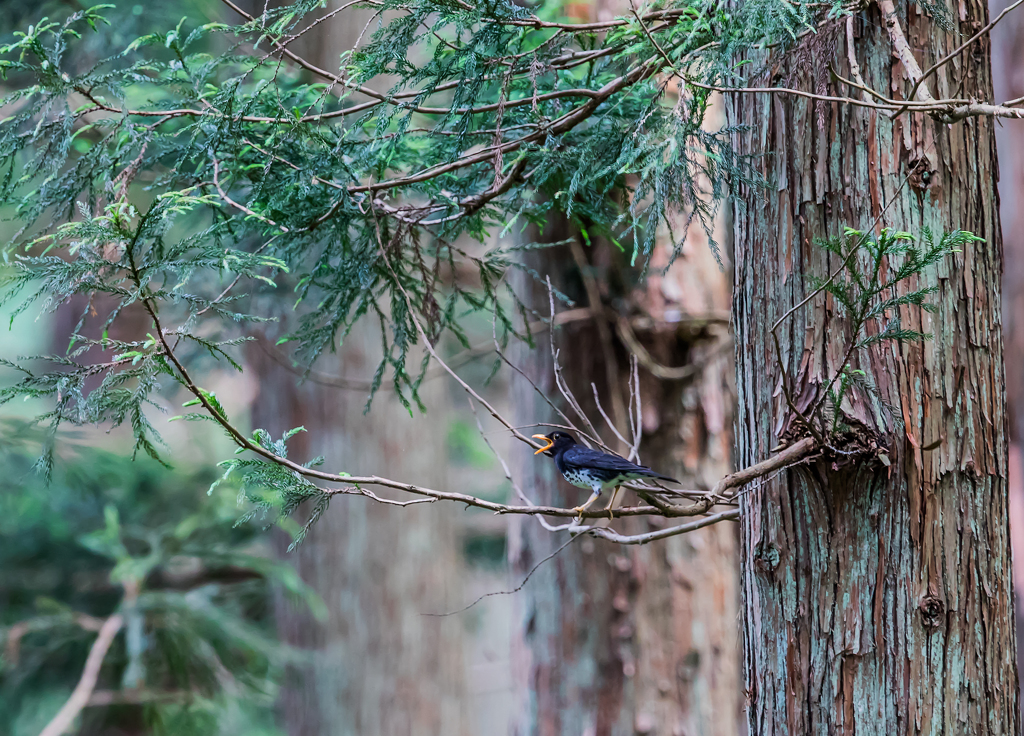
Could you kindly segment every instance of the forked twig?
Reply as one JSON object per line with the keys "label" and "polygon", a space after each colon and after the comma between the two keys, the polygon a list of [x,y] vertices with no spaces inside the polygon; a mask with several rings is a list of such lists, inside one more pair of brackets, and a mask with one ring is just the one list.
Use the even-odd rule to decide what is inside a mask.
{"label": "forked twig", "polygon": [[[432,617],[445,617],[455,615],[466,611],[473,607],[486,598],[498,596],[512,595],[522,590],[532,576],[543,564],[552,559],[582,535],[577,534],[572,534],[564,543],[551,553],[536,563],[530,570],[519,585],[515,588],[510,590],[496,591],[483,594],[467,605],[457,610],[444,613],[424,613],[420,615]],[[603,530],[593,530],[596,531],[605,531]]]}

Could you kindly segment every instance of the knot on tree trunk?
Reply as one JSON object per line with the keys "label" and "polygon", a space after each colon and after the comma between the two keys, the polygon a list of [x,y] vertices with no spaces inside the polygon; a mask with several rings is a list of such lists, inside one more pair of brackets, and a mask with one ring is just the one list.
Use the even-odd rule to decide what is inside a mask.
{"label": "knot on tree trunk", "polygon": [[923,626],[927,629],[935,629],[939,628],[943,625],[946,611],[944,602],[940,598],[930,593],[923,596],[920,601],[918,606],[922,619]]}

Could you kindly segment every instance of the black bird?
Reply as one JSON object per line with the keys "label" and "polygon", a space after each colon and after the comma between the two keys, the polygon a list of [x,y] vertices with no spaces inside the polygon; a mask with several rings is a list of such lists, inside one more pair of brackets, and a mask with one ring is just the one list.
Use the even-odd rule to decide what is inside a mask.
{"label": "black bird", "polygon": [[658,473],[647,467],[637,465],[617,455],[601,452],[578,444],[573,436],[561,431],[556,431],[548,435],[533,435],[534,439],[545,441],[547,445],[537,450],[534,454],[543,453],[553,458],[560,473],[571,484],[577,487],[592,489],[592,495],[583,505],[573,508],[581,515],[600,495],[603,489],[614,488],[608,507],[610,512],[621,483],[644,478],[653,478],[679,483],[674,479]]}

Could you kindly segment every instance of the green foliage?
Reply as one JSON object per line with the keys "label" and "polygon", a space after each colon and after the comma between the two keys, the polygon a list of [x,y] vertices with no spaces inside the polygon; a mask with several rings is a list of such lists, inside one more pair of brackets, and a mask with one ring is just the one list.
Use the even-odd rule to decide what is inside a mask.
{"label": "green foliage", "polygon": [[[829,433],[833,435],[849,429],[842,422],[841,404],[851,388],[858,388],[882,402],[877,390],[864,370],[850,368],[850,359],[855,352],[880,344],[922,341],[930,335],[902,327],[901,308],[914,305],[925,311],[936,312],[936,307],[927,301],[927,297],[938,290],[935,286],[915,288],[913,283],[924,271],[973,242],[983,242],[982,238],[961,230],[943,233],[937,240],[926,227],[918,239],[908,233],[886,228],[877,236],[847,228],[843,236],[815,241],[818,245],[842,259],[842,267],[829,280],[809,279],[815,290],[829,294],[847,321],[849,333],[845,355],[839,372],[824,387],[823,395]],[[893,423],[901,422],[899,413],[882,403]]]}
{"label": "green foliage", "polygon": [[[234,348],[253,323],[283,316],[282,335],[303,365],[338,346],[360,318],[379,323],[383,354],[370,393],[389,375],[406,408],[416,403],[426,361],[411,360],[422,328],[432,342],[447,331],[466,344],[460,321],[471,311],[495,318],[503,345],[514,332],[512,314],[526,311],[504,276],[519,265],[516,248],[497,238],[559,214],[644,259],[669,211],[685,211],[709,233],[716,207],[736,182],[761,183],[729,146],[731,129],[705,130],[710,84],[738,82],[737,51],[790,41],[839,7],[765,0],[732,10],[702,0],[648,5],[645,11],[596,28],[565,23],[554,3],[532,11],[508,2],[460,3],[394,0],[371,4],[383,21],[357,51],[344,53],[337,68],[322,70],[282,52],[314,22],[320,0],[301,0],[233,25],[188,19],[144,33],[100,59],[95,38],[120,38],[123,11],[101,5],[40,21],[0,45],[0,68],[9,82],[0,129],[0,202],[19,225],[2,252],[7,265],[1,298],[24,309],[55,310],[77,298],[88,301],[66,355],[39,356],[6,366],[22,373],[19,382],[0,393],[0,404],[18,397],[44,398],[55,407],[45,417],[52,439],[61,423],[131,425],[137,450],[156,458],[160,439],[143,411],[169,377],[188,383],[176,361],[237,360]],[[107,337],[128,314],[147,312],[151,336],[119,341]],[[465,236],[492,245],[466,248]],[[674,75],[686,79],[678,91],[669,83]],[[49,473],[51,447],[39,466]]]}
{"label": "green foliage", "polygon": [[[222,477],[211,485],[210,492],[214,492],[222,483],[233,482],[238,486],[240,498],[248,501],[253,507],[238,523],[244,523],[257,518],[284,525],[293,534],[293,541],[287,550],[291,551],[304,540],[309,531],[327,509],[332,496],[295,471],[276,463],[262,460],[233,459],[219,463],[224,469]],[[280,440],[273,440],[265,430],[259,429],[252,434],[252,441],[278,458],[287,459],[287,440],[299,432],[306,431],[303,427],[290,429]],[[297,528],[288,523],[290,514],[306,501],[313,502],[305,524]],[[321,456],[301,466],[310,467],[321,465],[324,461]]]}
{"label": "green foliage", "polygon": [[172,473],[153,462],[137,462],[98,450],[74,450],[66,442],[50,483],[46,486],[30,468],[41,438],[23,425],[1,424],[0,429],[0,468],[8,480],[0,500],[0,563],[5,571],[0,629],[6,654],[0,666],[0,721],[34,734],[55,714],[81,674],[94,634],[81,626],[82,615],[98,620],[120,611],[126,625],[105,658],[97,689],[125,695],[126,705],[86,709],[84,719],[91,728],[144,718],[156,733],[253,733],[247,727],[258,717],[266,734],[279,678],[291,655],[276,640],[269,617],[269,593],[274,586],[321,611],[322,606],[289,567],[275,562],[256,543],[257,527],[237,524],[236,494],[227,489],[208,498],[202,470],[195,475]]}

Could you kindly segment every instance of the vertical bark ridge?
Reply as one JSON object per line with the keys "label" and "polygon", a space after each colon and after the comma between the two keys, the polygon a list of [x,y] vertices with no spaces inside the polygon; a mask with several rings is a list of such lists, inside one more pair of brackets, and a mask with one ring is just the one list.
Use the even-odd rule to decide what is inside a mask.
{"label": "vertical bark ridge", "polygon": [[[1011,523],[1014,550],[1015,588],[1019,592],[1024,584],[1024,475],[1022,468],[1022,435],[1024,431],[1024,371],[1016,369],[1024,362],[1024,208],[1020,207],[1024,199],[1024,122],[1014,120],[995,127],[1000,160],[1001,215],[1005,257],[1003,284],[1003,304],[1006,363],[1012,368],[1007,371],[1007,407],[1010,430],[1009,488]],[[1012,12],[992,31],[993,83],[996,100],[1011,100],[1024,96],[1024,18]],[[989,13],[995,15],[1011,4],[1005,0],[992,0]],[[1018,631],[1024,624],[1024,610],[1018,593],[1017,607]],[[1018,640],[1018,670],[1024,663],[1024,653]]]}

